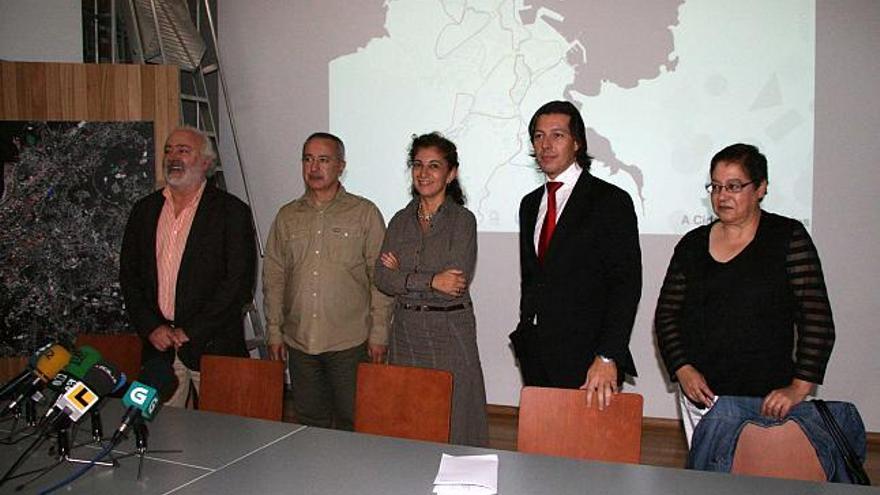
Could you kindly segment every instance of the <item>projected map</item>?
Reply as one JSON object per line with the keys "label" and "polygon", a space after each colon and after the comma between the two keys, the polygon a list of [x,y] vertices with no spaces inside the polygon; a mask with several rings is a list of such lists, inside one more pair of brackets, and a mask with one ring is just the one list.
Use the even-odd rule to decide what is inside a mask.
{"label": "projected map", "polygon": [[810,222],[812,195],[815,16],[812,2],[638,0],[570,1],[469,1],[408,0],[386,2],[384,35],[368,40],[361,49],[339,55],[329,64],[330,129],[345,138],[350,164],[343,179],[348,189],[374,200],[387,219],[408,202],[409,178],[405,163],[407,146],[412,135],[438,130],[458,144],[461,162],[460,177],[481,231],[516,233],[519,198],[544,182],[531,156],[527,126],[532,113],[547,100],[567,99],[579,106],[587,124],[589,151],[595,158],[591,173],[626,189],[634,199],[641,233],[680,234],[712,218],[704,186],[710,157],[720,148],[740,140],[758,145],[770,161],[770,193],[764,207]]}

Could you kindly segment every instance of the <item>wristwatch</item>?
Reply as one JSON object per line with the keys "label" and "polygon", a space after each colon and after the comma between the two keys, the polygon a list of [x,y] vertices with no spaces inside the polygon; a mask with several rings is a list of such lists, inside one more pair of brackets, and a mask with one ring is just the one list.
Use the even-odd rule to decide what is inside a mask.
{"label": "wristwatch", "polygon": [[614,359],[601,355],[597,355],[597,356],[602,362],[607,364],[610,363],[614,363]]}

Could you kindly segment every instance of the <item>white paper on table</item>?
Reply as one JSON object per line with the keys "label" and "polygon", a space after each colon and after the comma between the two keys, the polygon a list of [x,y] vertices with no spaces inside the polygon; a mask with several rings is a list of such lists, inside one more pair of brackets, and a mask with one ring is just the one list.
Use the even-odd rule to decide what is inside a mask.
{"label": "white paper on table", "polygon": [[464,493],[476,495],[492,495],[497,494],[498,458],[496,454],[466,456],[453,456],[443,453],[437,476],[434,481],[435,487],[433,492],[442,495],[450,495],[460,493]]}
{"label": "white paper on table", "polygon": [[472,485],[435,485],[433,492],[438,495],[496,495],[497,492],[485,487]]}

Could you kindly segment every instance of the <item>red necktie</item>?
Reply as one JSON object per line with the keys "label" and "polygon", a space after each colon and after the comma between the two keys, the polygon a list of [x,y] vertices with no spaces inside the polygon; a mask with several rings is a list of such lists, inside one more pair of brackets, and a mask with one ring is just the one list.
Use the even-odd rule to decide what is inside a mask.
{"label": "red necktie", "polygon": [[539,263],[543,264],[543,258],[549,246],[556,224],[557,209],[556,198],[556,192],[558,188],[562,186],[563,182],[546,182],[547,194],[547,211],[541,229],[538,246],[538,257]]}

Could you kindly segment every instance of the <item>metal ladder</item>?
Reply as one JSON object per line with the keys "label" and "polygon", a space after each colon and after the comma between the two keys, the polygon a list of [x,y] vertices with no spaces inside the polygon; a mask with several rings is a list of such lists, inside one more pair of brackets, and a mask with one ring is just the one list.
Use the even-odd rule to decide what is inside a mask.
{"label": "metal ladder", "polygon": [[[221,66],[215,26],[209,0],[193,0],[191,5],[188,0],[113,0],[128,3],[121,9],[135,60],[141,63],[156,63],[176,65],[181,69],[180,115],[182,124],[200,129],[208,135],[218,153],[218,158],[214,175],[217,187],[226,188],[219,148],[217,141],[218,131],[209,85],[216,91],[221,86],[230,125],[233,147],[238,161],[247,202],[251,204],[251,196],[239,147],[235,124]],[[248,306],[245,319],[246,335],[253,335],[247,339],[247,350],[256,350],[261,358],[267,357],[266,338],[260,315],[253,300]],[[259,256],[264,257],[259,225],[252,207],[252,222],[257,236]],[[208,40],[203,35],[203,16],[207,22]]]}

